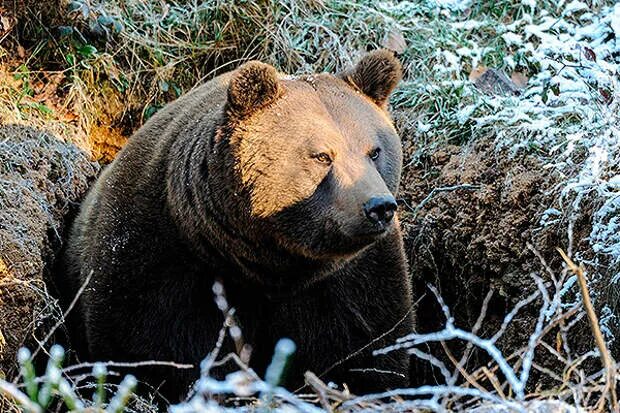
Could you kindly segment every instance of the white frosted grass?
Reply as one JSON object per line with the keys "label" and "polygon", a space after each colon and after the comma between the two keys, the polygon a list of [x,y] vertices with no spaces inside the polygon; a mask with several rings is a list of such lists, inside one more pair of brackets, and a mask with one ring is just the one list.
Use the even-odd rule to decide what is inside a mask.
{"label": "white frosted grass", "polygon": [[[528,90],[521,99],[493,98],[492,106],[499,108],[497,112],[477,117],[476,122],[481,126],[489,126],[497,132],[499,145],[521,147],[520,139],[536,140],[556,156],[547,166],[565,177],[565,185],[561,193],[572,209],[570,221],[574,222],[576,215],[583,213],[583,200],[596,198],[600,207],[594,214],[591,232],[589,238],[591,249],[596,255],[589,269],[591,280],[617,283],[620,279],[620,189],[617,184],[620,165],[620,139],[618,115],[618,85],[619,61],[612,54],[620,51],[620,3],[603,10],[599,16],[589,14],[584,18],[589,24],[581,25],[561,19],[544,18],[536,23],[515,22],[510,29],[518,31],[522,23],[526,41],[519,50],[541,65],[543,71],[531,79]],[[613,340],[612,325],[618,326],[618,319],[609,307],[602,306],[600,319],[601,329],[609,340]],[[566,6],[563,15],[567,16],[585,9],[583,3],[574,1]],[[559,95],[549,91],[547,103],[540,100],[545,83],[558,86]],[[565,296],[576,281],[572,276],[563,286],[561,296]],[[547,210],[540,221],[543,225],[552,217],[560,215],[555,211]],[[611,104],[606,106],[600,88],[607,88]],[[511,45],[518,46],[516,38],[503,39]],[[585,160],[580,162],[578,150],[587,154]],[[576,256],[582,255],[582,251],[575,251]],[[569,225],[569,237],[573,233]]]}
{"label": "white frosted grass", "polygon": [[502,37],[508,46],[516,45],[520,45],[522,42],[522,36],[513,32],[507,32],[503,34],[502,33]]}
{"label": "white frosted grass", "polygon": [[501,352],[490,339],[483,339],[471,333],[455,327],[450,320],[448,321],[443,331],[425,334],[411,334],[397,340],[397,344],[392,345],[380,350],[372,352],[376,355],[385,354],[400,349],[406,349],[421,344],[433,342],[439,342],[459,339],[470,343],[482,349],[493,358],[511,386],[519,400],[524,398],[524,387],[515,374],[512,368],[504,358]]}
{"label": "white frosted grass", "polygon": [[324,410],[302,400],[298,397],[282,387],[278,386],[283,377],[287,363],[297,348],[291,339],[280,339],[276,345],[273,358],[265,373],[265,381],[259,378],[245,366],[239,365],[240,370],[227,375],[224,380],[218,380],[207,375],[200,378],[195,385],[196,393],[186,402],[170,407],[169,413],[182,413],[229,412],[242,412],[252,410],[247,407],[228,407],[220,406],[210,397],[231,395],[242,397],[248,397],[258,394],[259,411],[268,411],[277,413],[292,412],[318,413]]}
{"label": "white frosted grass", "polygon": [[[442,397],[448,395],[455,395],[489,401],[512,409],[516,412],[528,412],[521,404],[511,401],[502,399],[494,394],[470,388],[455,386],[448,386],[442,385],[430,386],[426,385],[417,388],[397,389],[380,393],[366,395],[347,401],[342,404],[343,409],[351,408],[356,405],[367,402],[371,402],[383,399],[407,396],[437,396]],[[436,405],[436,411],[443,411],[442,406]],[[397,408],[393,411],[402,411]]]}
{"label": "white frosted grass", "polygon": [[[478,96],[484,105],[471,104],[454,113],[459,124],[472,119],[480,128],[490,128],[495,134],[498,148],[512,148],[513,152],[534,142],[554,156],[545,168],[566,178],[560,197],[569,208],[557,212],[570,215],[568,221],[574,223],[578,215],[584,213],[583,202],[595,198],[600,208],[594,212],[592,230],[589,237],[591,249],[596,254],[589,269],[592,282],[608,280],[620,282],[620,243],[618,210],[620,202],[620,131],[618,89],[619,59],[613,55],[620,50],[620,4],[604,8],[597,14],[587,13],[587,6],[582,1],[570,1],[561,6],[562,19],[536,11],[505,27],[497,30],[506,44],[529,61],[539,64],[542,70],[529,80],[527,90],[519,97],[498,97]],[[585,256],[583,251],[572,251],[572,225],[569,229],[569,252],[578,257]],[[460,65],[471,64],[470,54],[459,50]],[[542,226],[558,215],[555,211],[553,216],[546,212],[540,219]],[[600,323],[618,323],[609,311]],[[455,23],[452,28],[463,30],[462,23]],[[444,70],[453,70],[454,62],[450,62]],[[609,340],[611,329],[603,326]],[[473,44],[470,49],[475,50],[477,46]],[[507,57],[509,63],[515,62]],[[581,157],[585,150],[585,159]]]}
{"label": "white frosted grass", "polygon": [[[525,387],[528,381],[538,341],[542,333],[545,322],[551,318],[548,311],[560,302],[559,294],[555,294],[553,298],[549,297],[548,293],[540,278],[533,275],[534,280],[538,287],[538,291],[518,303],[506,316],[500,328],[496,334],[489,339],[481,338],[472,332],[461,329],[454,325],[454,321],[447,306],[441,298],[435,287],[429,286],[439,303],[446,318],[446,324],[443,330],[437,332],[421,334],[413,333],[398,339],[395,344],[373,352],[374,355],[387,354],[398,349],[406,349],[410,353],[430,362],[440,368],[442,375],[446,374],[442,368],[442,363],[430,356],[414,348],[419,345],[434,342],[444,342],[452,340],[461,340],[471,344],[485,351],[495,362],[513,391],[518,402],[525,401]],[[530,304],[542,294],[543,303],[539,312],[539,316],[534,331],[530,334],[527,349],[522,358],[523,362],[520,373],[516,373],[504,356],[501,351],[495,344],[504,332],[519,310]],[[446,381],[450,383],[454,380],[450,379]],[[489,396],[484,399],[488,399],[495,396]]]}
{"label": "white frosted grass", "polygon": [[472,0],[430,0],[430,2],[440,8],[446,9],[452,11],[463,11],[470,7],[472,3]]}
{"label": "white frosted grass", "polygon": [[105,413],[122,413],[128,401],[131,396],[137,385],[137,381],[135,377],[131,375],[127,375],[122,381],[119,387],[117,392],[110,402],[110,404],[105,408]]}

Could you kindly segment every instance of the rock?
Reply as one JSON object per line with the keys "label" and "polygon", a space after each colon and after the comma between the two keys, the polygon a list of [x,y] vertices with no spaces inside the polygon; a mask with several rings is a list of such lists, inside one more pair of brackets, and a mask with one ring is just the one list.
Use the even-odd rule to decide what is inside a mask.
{"label": "rock", "polygon": [[0,321],[0,376],[11,377],[16,371],[16,352],[21,345],[31,344],[33,333],[42,339],[41,328],[59,315],[54,302],[48,295],[44,280],[52,265],[54,254],[60,247],[64,221],[67,214],[82,197],[99,170],[98,164],[90,161],[88,155],[73,145],[66,143],[43,131],[29,127],[16,125],[0,126]]}
{"label": "rock", "polygon": [[521,88],[510,79],[503,71],[492,68],[488,68],[474,78],[474,85],[484,93],[490,95],[502,95],[506,96],[511,95],[517,96],[521,94]]}

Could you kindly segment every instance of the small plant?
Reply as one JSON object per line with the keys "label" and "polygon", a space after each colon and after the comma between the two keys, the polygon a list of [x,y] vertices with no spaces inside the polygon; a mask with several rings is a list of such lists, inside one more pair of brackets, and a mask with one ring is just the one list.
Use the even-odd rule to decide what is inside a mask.
{"label": "small plant", "polygon": [[[297,395],[279,386],[284,377],[287,365],[295,350],[295,343],[289,339],[284,338],[277,342],[272,360],[266,371],[264,381],[238,357],[233,354],[225,355],[224,359],[231,358],[236,364],[239,370],[226,376],[224,380],[217,380],[207,375],[200,378],[194,386],[194,394],[188,401],[171,407],[169,413],[199,413],[215,411],[222,412],[256,411],[261,413],[287,411],[321,413],[323,410],[305,401]],[[230,396],[245,397],[248,401],[248,407],[239,408],[235,407],[227,408],[219,405],[218,400]],[[213,363],[216,361],[211,357],[207,357],[203,363]],[[203,365],[203,372],[208,372],[210,367]],[[257,393],[259,397],[251,397]]]}
{"label": "small plant", "polygon": [[45,412],[52,406],[56,404],[63,405],[72,412],[78,412],[95,411],[109,413],[118,413],[123,412],[129,401],[137,384],[135,377],[129,375],[124,378],[110,401],[106,404],[106,377],[108,373],[104,363],[94,363],[91,375],[95,378],[95,389],[92,400],[86,400],[76,392],[76,387],[71,378],[63,373],[62,365],[65,354],[64,349],[58,345],[53,345],[50,350],[46,370],[43,376],[37,377],[32,360],[32,353],[26,348],[21,348],[18,354],[22,384],[16,385],[0,379],[0,393],[15,401],[19,408],[26,412],[33,413]]}

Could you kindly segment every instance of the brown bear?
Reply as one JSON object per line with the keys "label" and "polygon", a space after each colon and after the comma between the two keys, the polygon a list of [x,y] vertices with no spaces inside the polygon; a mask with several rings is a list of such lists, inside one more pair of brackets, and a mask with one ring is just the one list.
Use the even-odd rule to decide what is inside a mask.
{"label": "brown bear", "polygon": [[[89,280],[74,310],[73,336],[82,337],[81,357],[90,360],[140,361],[155,360],[194,364],[195,371],[155,366],[137,375],[171,399],[179,399],[198,376],[198,363],[214,348],[224,319],[211,292],[216,279],[221,281],[244,338],[253,348],[250,365],[261,374],[269,363],[276,341],[287,336],[298,345],[285,382],[291,389],[303,383],[303,373],[308,369],[337,384],[346,383],[354,394],[407,386],[409,357],[403,350],[375,357],[371,352],[412,331],[412,298],[394,198],[399,185],[402,162],[400,142],[386,108],[388,97],[401,78],[401,65],[390,51],[380,50],[365,55],[354,68],[335,76],[325,73],[293,77],[282,75],[271,66],[253,60],[204,84],[163,108],[138,131],[92,187],[72,228],[64,257],[64,268],[56,282],[69,303],[85,281]],[[226,341],[222,353],[233,351],[234,346]],[[230,372],[223,368],[216,375]]]}

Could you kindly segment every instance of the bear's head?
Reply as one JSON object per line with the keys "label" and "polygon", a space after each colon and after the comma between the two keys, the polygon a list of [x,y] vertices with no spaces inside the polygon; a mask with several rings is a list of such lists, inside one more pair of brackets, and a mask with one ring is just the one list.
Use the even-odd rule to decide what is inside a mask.
{"label": "bear's head", "polygon": [[[240,258],[248,265],[259,266],[270,272],[285,271],[294,272],[303,268],[327,269],[346,261],[394,229],[396,205],[395,196],[399,184],[402,162],[402,153],[399,139],[386,108],[388,97],[401,78],[401,65],[390,51],[379,50],[365,55],[355,67],[338,75],[322,74],[288,77],[277,73],[272,66],[254,61],[246,63],[230,75],[224,121],[217,132],[210,156],[210,187],[218,209],[234,237],[243,239],[247,252]],[[264,254],[255,252],[261,248],[269,248]],[[266,263],[273,254],[273,266]],[[244,250],[234,246],[235,251]]]}

